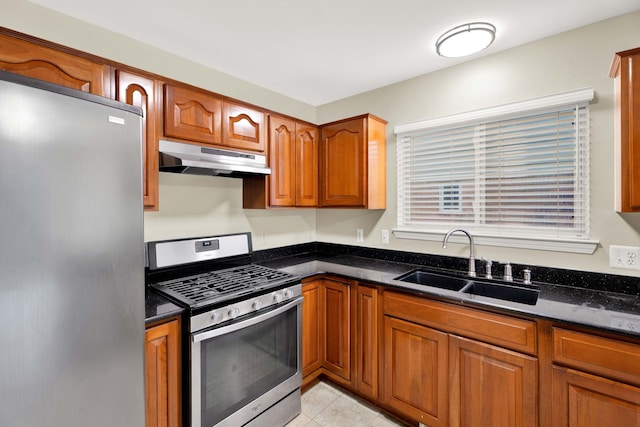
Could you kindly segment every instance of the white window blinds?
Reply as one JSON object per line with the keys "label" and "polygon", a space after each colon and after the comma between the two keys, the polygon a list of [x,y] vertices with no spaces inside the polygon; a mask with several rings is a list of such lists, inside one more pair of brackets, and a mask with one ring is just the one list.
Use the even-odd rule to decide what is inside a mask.
{"label": "white window blinds", "polygon": [[445,229],[455,226],[463,226],[478,233],[497,236],[533,236],[543,238],[587,239],[589,234],[589,111],[587,101],[566,105],[507,113],[480,120],[469,121],[416,129],[398,135],[397,155],[398,227],[414,229]]}

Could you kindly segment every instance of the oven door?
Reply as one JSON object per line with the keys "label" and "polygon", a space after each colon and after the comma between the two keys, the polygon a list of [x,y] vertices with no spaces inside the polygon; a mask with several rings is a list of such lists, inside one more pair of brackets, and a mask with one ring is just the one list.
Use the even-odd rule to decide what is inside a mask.
{"label": "oven door", "polygon": [[191,389],[192,427],[231,426],[237,427],[245,424],[298,389],[301,383],[301,296],[285,304],[246,319],[241,319],[231,324],[191,334]]}

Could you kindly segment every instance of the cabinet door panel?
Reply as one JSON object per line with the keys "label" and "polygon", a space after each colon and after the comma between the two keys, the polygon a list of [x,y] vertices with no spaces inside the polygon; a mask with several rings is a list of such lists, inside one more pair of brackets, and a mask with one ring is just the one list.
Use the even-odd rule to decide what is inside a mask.
{"label": "cabinet door panel", "polygon": [[447,334],[422,326],[387,316],[384,316],[384,375],[383,402],[408,417],[432,427],[447,426],[448,377],[447,368]]}
{"label": "cabinet door panel", "polygon": [[552,407],[553,419],[553,427],[591,427],[614,426],[640,426],[640,389],[638,388],[574,370],[558,367],[553,367],[553,376]]}
{"label": "cabinet door panel", "polygon": [[298,123],[296,129],[296,158],[295,165],[296,191],[295,202],[296,206],[312,207],[317,205],[318,201],[318,128],[308,125]]}
{"label": "cabinet door panel", "polygon": [[147,329],[146,334],[146,394],[147,398],[146,411],[146,427],[177,427],[181,426],[180,391],[180,364],[179,321],[175,320]]}
{"label": "cabinet door panel", "polygon": [[296,173],[294,160],[296,155],[296,125],[294,121],[273,116],[269,118],[270,150],[270,167],[273,173],[269,176],[270,184],[270,205],[275,206],[295,206],[295,187]]}
{"label": "cabinet door panel", "polygon": [[321,145],[321,206],[340,206],[365,207],[365,183],[366,175],[365,152],[365,119],[357,119],[323,127]]}
{"label": "cabinet door panel", "polygon": [[228,102],[224,102],[223,107],[223,144],[231,147],[260,152],[265,152],[265,114],[261,111],[255,110],[244,106],[233,104]]}
{"label": "cabinet door panel", "polygon": [[325,306],[325,323],[324,366],[328,371],[333,373],[347,381],[351,381],[351,376],[350,343],[351,339],[350,330],[350,310],[349,285],[329,280],[324,280],[325,292],[324,300]]}
{"label": "cabinet door panel", "polygon": [[139,107],[143,110],[142,127],[143,190],[145,210],[158,210],[158,146],[157,127],[156,84],[153,79],[124,71],[118,69],[117,76],[117,100],[132,105]]}
{"label": "cabinet door panel", "polygon": [[367,287],[358,285],[356,295],[356,311],[357,315],[356,326],[357,333],[356,334],[356,367],[357,371],[356,380],[356,387],[359,392],[373,399],[377,399],[378,395],[378,296],[376,288]]}
{"label": "cabinet door panel", "polygon": [[0,35],[0,69],[34,78],[78,90],[103,96],[107,96],[105,81],[109,81],[108,72],[109,67],[103,64],[95,63],[87,59],[13,38],[6,35]]}
{"label": "cabinet door panel", "polygon": [[615,54],[610,75],[616,79],[615,98],[615,112],[616,128],[615,143],[616,163],[615,198],[616,210],[623,212],[640,212],[640,59],[640,47]]}
{"label": "cabinet door panel", "polygon": [[221,130],[221,121],[222,101],[207,94],[177,86],[165,85],[164,114],[164,132],[166,136],[187,140],[218,145],[222,145]]}
{"label": "cabinet door panel", "polygon": [[324,328],[323,305],[323,280],[316,280],[305,284],[304,283],[302,292],[304,299],[302,305],[302,371],[303,377],[322,367],[323,355],[323,336]]}
{"label": "cabinet door panel", "polygon": [[451,380],[450,389],[450,426],[480,427],[484,426],[501,427],[537,427],[538,402],[537,359],[497,347],[451,335],[449,348]]}

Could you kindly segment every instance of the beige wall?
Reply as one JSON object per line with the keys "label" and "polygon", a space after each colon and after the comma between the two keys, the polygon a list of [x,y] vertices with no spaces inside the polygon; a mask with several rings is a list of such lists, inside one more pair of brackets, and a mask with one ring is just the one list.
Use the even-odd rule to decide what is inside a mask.
{"label": "beige wall", "polygon": [[[465,256],[468,249],[463,245],[451,245],[446,251],[436,242],[391,239],[390,245],[381,245],[380,229],[393,229],[395,222],[395,148],[394,125],[590,86],[595,87],[596,99],[591,108],[591,235],[602,243],[594,255],[580,255],[479,246],[477,256],[520,263],[636,275],[640,273],[609,269],[607,248],[611,244],[640,245],[640,215],[618,215],[613,209],[613,81],[607,75],[613,52],[637,47],[640,43],[640,13],[626,15],[500,53],[316,108],[137,42],[50,11],[25,0],[3,0],[0,25],[147,70],[309,121],[321,123],[369,111],[388,120],[388,209],[384,211],[334,210],[242,210],[241,180],[217,177],[200,177],[160,174],[160,212],[145,213],[145,240],[150,240],[244,231],[252,231],[256,250],[315,240],[355,245],[355,228],[365,229],[365,246],[459,256]],[[380,51],[380,60],[385,61],[385,53]]]}
{"label": "beige wall", "polygon": [[318,122],[324,122],[363,112],[369,112],[389,120],[387,135],[388,209],[382,213],[319,211],[316,231],[318,240],[354,244],[356,227],[365,229],[365,245],[369,246],[439,254],[464,256],[469,253],[467,245],[449,245],[449,249],[441,249],[441,243],[395,239],[392,234],[390,245],[380,244],[380,230],[394,228],[396,211],[395,173],[396,149],[394,126],[431,118],[590,86],[594,87],[596,98],[591,107],[591,237],[601,242],[594,255],[583,255],[481,246],[477,248],[477,256],[526,264],[551,266],[640,276],[638,273],[608,268],[608,245],[613,244],[640,246],[640,214],[620,215],[614,211],[613,178],[613,95],[614,81],[607,76],[614,52],[640,46],[640,13],[634,13],[595,24],[460,65],[419,77],[320,107],[317,112]]}

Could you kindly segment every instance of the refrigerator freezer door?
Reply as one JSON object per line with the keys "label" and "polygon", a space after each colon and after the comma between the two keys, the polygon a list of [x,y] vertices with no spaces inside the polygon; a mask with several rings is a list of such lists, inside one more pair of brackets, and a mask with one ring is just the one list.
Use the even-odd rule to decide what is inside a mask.
{"label": "refrigerator freezer door", "polygon": [[111,101],[83,95],[74,91],[53,92],[48,85],[36,83],[37,88],[15,83],[6,74],[0,74],[0,344],[0,426],[29,427],[144,426],[144,260],[142,218],[141,161],[141,117],[130,110],[113,108]]}

